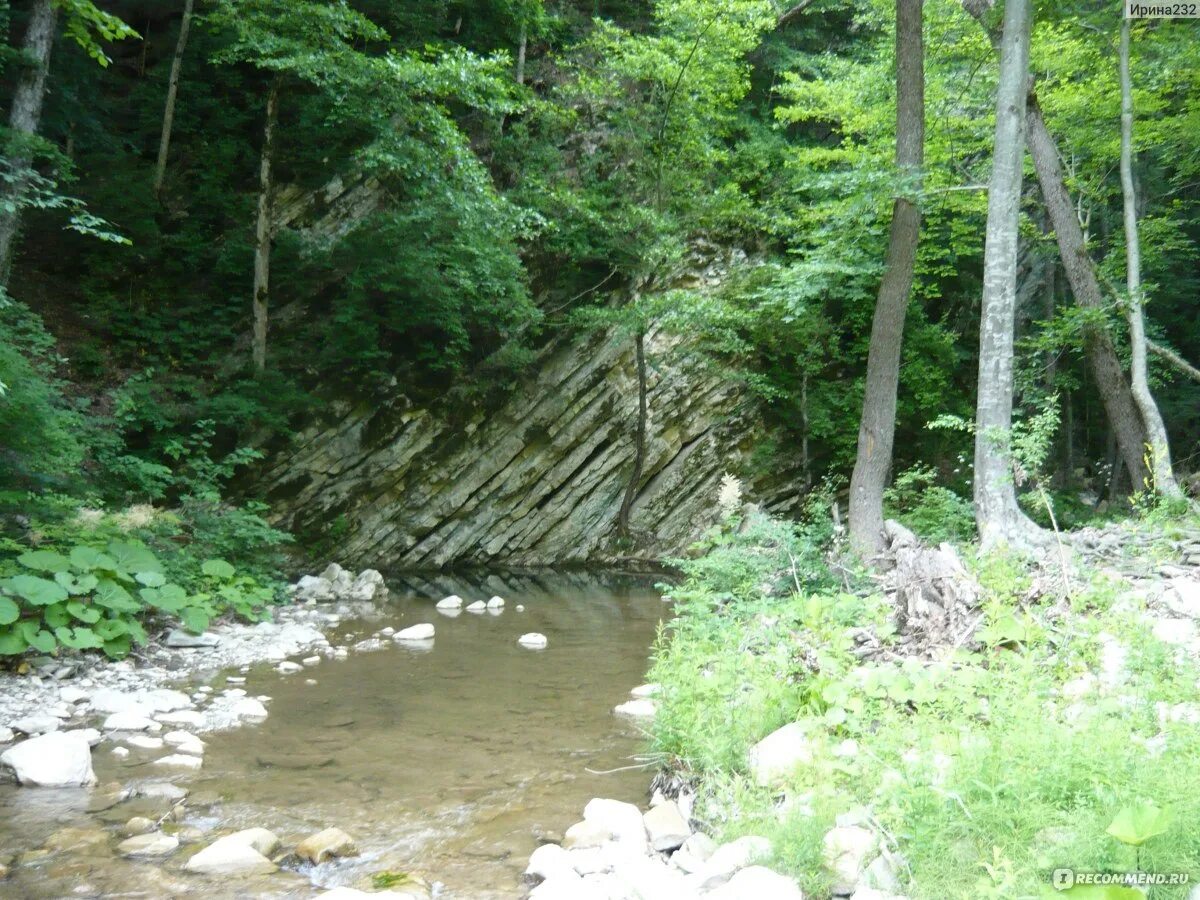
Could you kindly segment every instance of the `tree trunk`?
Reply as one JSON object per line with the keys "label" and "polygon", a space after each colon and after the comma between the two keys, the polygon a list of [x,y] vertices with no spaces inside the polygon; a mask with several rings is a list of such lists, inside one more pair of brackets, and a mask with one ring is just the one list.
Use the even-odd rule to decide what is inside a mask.
{"label": "tree trunk", "polygon": [[1038,529],[1021,511],[1017,502],[1011,453],[1014,336],[1020,206],[1024,149],[1023,122],[1029,75],[1030,12],[1029,0],[1006,0],[1000,48],[1000,68],[992,174],[989,186],[981,317],[976,426],[974,486],[976,518],[983,547],[1027,544]]}
{"label": "tree trunk", "polygon": [[267,104],[260,168],[260,192],[258,200],[254,270],[253,305],[254,318],[253,335],[253,364],[256,371],[261,372],[265,369],[268,322],[268,312],[270,256],[273,234],[272,215],[272,202],[273,184],[272,161],[273,146],[278,114],[279,83],[276,79],[271,86]]}
{"label": "tree trunk", "polygon": [[185,0],[184,10],[170,75],[153,187],[156,198],[161,194],[165,177],[181,69],[190,29],[194,0]]}
{"label": "tree trunk", "polygon": [[517,85],[524,85],[525,81],[525,73],[527,46],[527,25],[523,20],[520,29],[518,51],[515,76]]}
{"label": "tree trunk", "polygon": [[57,21],[57,6],[50,0],[36,0],[21,49],[29,65],[23,69],[13,94],[9,123],[11,144],[7,153],[8,163],[13,179],[7,190],[8,196],[0,206],[0,286],[7,286],[11,269],[15,240],[19,230],[23,197],[27,184],[27,173],[33,162],[27,139],[37,135],[46,91],[46,84]]}
{"label": "tree trunk", "polygon": [[645,330],[640,328],[635,339],[635,353],[638,388],[638,411],[635,434],[635,448],[633,468],[626,486],[618,516],[618,535],[624,539],[630,535],[630,521],[632,508],[642,476],[644,465],[648,411],[647,406],[647,376],[644,350]]}
{"label": "tree trunk", "polygon": [[1121,92],[1121,148],[1120,171],[1123,197],[1127,279],[1127,314],[1130,333],[1131,355],[1131,389],[1141,415],[1148,440],[1152,481],[1151,488],[1167,497],[1180,497],[1181,493],[1173,473],[1167,431],[1149,386],[1146,342],[1143,311],[1143,297],[1140,270],[1140,249],[1133,168],[1132,132],[1133,128],[1133,109],[1130,67],[1130,19],[1126,17],[1122,20],[1119,57]]}
{"label": "tree trunk", "polygon": [[[899,371],[904,323],[913,281],[920,226],[920,210],[911,196],[895,197],[884,274],[878,293],[869,346],[864,401],[849,500],[849,534],[853,548],[866,559],[875,556],[886,547],[883,529],[883,495],[892,461]],[[896,0],[897,169],[904,180],[919,179],[923,162],[924,120],[922,0]],[[907,182],[901,190],[912,191],[915,186]]]}
{"label": "tree trunk", "polygon": [[[1076,302],[1081,308],[1100,311],[1104,305],[1093,262],[1088,253],[1080,217],[1067,190],[1057,145],[1045,123],[1036,94],[1031,87],[1026,110],[1027,143],[1058,245],[1062,264]],[[1144,428],[1109,331],[1104,325],[1088,320],[1083,327],[1084,351],[1111,428],[1116,436],[1121,455],[1134,483],[1141,483],[1146,475],[1143,458],[1146,441]],[[983,0],[963,0],[963,7],[981,24],[995,45],[997,38],[982,19],[989,5]]]}

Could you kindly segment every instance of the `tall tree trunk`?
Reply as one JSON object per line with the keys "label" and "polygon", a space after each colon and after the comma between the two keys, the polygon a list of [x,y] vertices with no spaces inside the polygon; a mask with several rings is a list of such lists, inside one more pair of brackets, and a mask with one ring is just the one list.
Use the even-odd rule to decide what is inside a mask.
{"label": "tall tree trunk", "polygon": [[630,521],[632,508],[642,476],[644,466],[648,411],[647,384],[647,377],[644,348],[645,338],[645,329],[639,329],[635,339],[635,353],[638,394],[638,412],[635,431],[635,448],[633,466],[622,500],[618,516],[618,535],[623,538],[628,537],[630,533]]}
{"label": "tall tree trunk", "polygon": [[[1103,310],[1104,303],[1093,263],[1088,253],[1080,217],[1067,189],[1057,145],[1045,123],[1036,94],[1031,87],[1026,108],[1027,143],[1058,245],[1061,261],[1077,305],[1088,310]],[[1146,437],[1144,428],[1108,327],[1089,318],[1083,326],[1084,349],[1090,371],[1097,386],[1110,426],[1116,437],[1122,459],[1134,483],[1142,483],[1146,471],[1143,460]],[[963,0],[963,6],[981,25],[996,45],[998,37],[988,26],[984,17],[990,6],[989,0]]]}
{"label": "tall tree trunk", "polygon": [[1181,492],[1173,473],[1167,431],[1149,386],[1146,342],[1143,311],[1144,300],[1140,272],[1140,255],[1132,149],[1133,116],[1132,83],[1130,71],[1130,18],[1126,17],[1122,20],[1119,57],[1121,92],[1121,148],[1120,171],[1123,197],[1127,285],[1127,314],[1130,333],[1131,355],[1131,389],[1141,415],[1148,439],[1153,490],[1169,497],[1180,497]]}
{"label": "tall tree trunk", "polygon": [[181,69],[189,34],[194,4],[194,0],[185,0],[183,15],[172,64],[164,113],[153,188],[156,198],[161,194],[165,177]]}
{"label": "tall tree trunk", "polygon": [[268,315],[270,256],[273,233],[272,210],[273,177],[272,166],[273,146],[278,116],[279,82],[277,78],[272,83],[268,97],[260,166],[260,192],[258,200],[254,270],[253,305],[254,318],[253,335],[253,364],[256,371],[261,372],[265,369]]}
{"label": "tall tree trunk", "polygon": [[[904,322],[912,288],[920,227],[920,210],[913,196],[895,197],[884,274],[877,297],[869,346],[864,400],[849,499],[849,533],[853,548],[866,559],[883,549],[883,495],[892,460],[898,384]],[[920,188],[910,182],[919,178],[923,162],[924,120],[922,0],[896,0],[897,166],[907,192]]]}
{"label": "tall tree trunk", "polygon": [[1030,0],[1006,0],[1000,48],[1000,67],[992,173],[989,186],[986,230],[977,397],[974,486],[977,525],[984,548],[1005,544],[1025,545],[1038,529],[1021,511],[1017,503],[1011,452],[1015,311],[1024,135],[1024,108],[1029,85]]}
{"label": "tall tree trunk", "polygon": [[527,25],[523,20],[520,27],[516,72],[515,78],[518,85],[524,85],[525,81],[525,72],[527,48]]}
{"label": "tall tree trunk", "polygon": [[55,34],[58,11],[52,0],[36,0],[24,38],[21,50],[29,65],[22,71],[13,94],[9,123],[13,140],[7,154],[9,167],[14,179],[7,189],[8,196],[0,206],[0,286],[7,286],[11,269],[14,246],[20,225],[22,200],[27,186],[27,173],[33,162],[27,141],[38,133],[46,89],[46,84]]}

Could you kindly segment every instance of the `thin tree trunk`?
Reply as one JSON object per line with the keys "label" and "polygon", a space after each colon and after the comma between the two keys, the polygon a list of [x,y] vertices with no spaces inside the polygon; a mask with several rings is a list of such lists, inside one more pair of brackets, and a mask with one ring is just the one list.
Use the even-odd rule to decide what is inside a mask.
{"label": "thin tree trunk", "polygon": [[525,82],[525,73],[527,46],[527,25],[523,20],[520,27],[517,61],[516,68],[516,83],[523,86]]}
{"label": "thin tree trunk", "polygon": [[802,376],[800,397],[801,403],[800,413],[801,421],[801,468],[803,475],[803,486],[806,491],[812,488],[812,480],[810,446],[810,425],[808,391],[809,374],[805,371]]}
{"label": "thin tree trunk", "polygon": [[[883,521],[883,495],[891,465],[894,439],[898,382],[904,323],[912,287],[920,227],[920,211],[914,199],[908,195],[895,197],[884,274],[878,293],[869,347],[864,399],[849,501],[849,534],[853,548],[864,558],[874,557],[884,546]],[[906,182],[919,178],[923,162],[924,120],[922,0],[896,0],[897,169]],[[906,194],[920,185],[904,184]]]}
{"label": "thin tree trunk", "polygon": [[1037,528],[1021,511],[1017,502],[1011,451],[1015,311],[1024,135],[1024,107],[1029,85],[1030,0],[1006,0],[1000,48],[1000,68],[992,174],[989,187],[982,300],[976,424],[974,487],[976,518],[983,547],[1026,544],[1037,532]]}
{"label": "thin tree trunk", "polygon": [[254,323],[253,330],[253,364],[256,371],[261,372],[265,369],[268,322],[270,255],[273,235],[272,218],[272,203],[273,181],[272,163],[273,145],[278,116],[279,83],[277,79],[272,83],[268,97],[260,166],[260,189],[256,229],[253,300]]}
{"label": "thin tree trunk", "polygon": [[[1076,302],[1082,308],[1099,311],[1105,306],[1093,262],[1090,258],[1080,217],[1067,189],[1057,145],[1045,123],[1036,94],[1031,87],[1026,108],[1027,143],[1058,245],[1062,264]],[[1123,461],[1130,472],[1132,482],[1141,483],[1145,476],[1143,457],[1146,438],[1143,425],[1108,328],[1090,318],[1083,325],[1084,351],[1111,428],[1115,434]],[[983,16],[991,5],[984,0],[963,0],[963,6],[981,25],[996,45],[998,38],[987,26]]]}
{"label": "thin tree trunk", "polygon": [[1140,249],[1133,168],[1132,132],[1133,128],[1133,109],[1130,67],[1130,18],[1124,17],[1121,29],[1119,59],[1122,102],[1121,107],[1121,150],[1120,171],[1123,196],[1127,286],[1127,314],[1130,332],[1131,356],[1131,389],[1141,415],[1148,439],[1153,490],[1167,497],[1180,497],[1181,492],[1173,473],[1167,431],[1149,386],[1146,342],[1143,311],[1143,297],[1140,270]]}
{"label": "thin tree trunk", "polygon": [[165,177],[174,118],[181,69],[189,34],[194,4],[194,0],[185,0],[183,15],[171,69],[162,125],[160,142],[153,186],[155,197],[161,194]]}
{"label": "thin tree trunk", "polygon": [[38,133],[46,89],[46,84],[55,34],[58,11],[52,0],[36,0],[20,51],[31,65],[23,69],[13,94],[9,123],[13,140],[7,153],[9,170],[14,180],[8,187],[6,202],[0,205],[0,286],[7,286],[11,269],[15,242],[20,226],[22,200],[27,186],[27,174],[33,162],[27,141]]}
{"label": "thin tree trunk", "polygon": [[618,517],[618,535],[623,538],[628,537],[630,533],[630,521],[632,508],[642,476],[644,466],[648,412],[647,385],[647,376],[644,349],[645,330],[640,328],[635,339],[635,353],[638,390],[638,411],[635,434],[635,449],[633,467],[623,497]]}

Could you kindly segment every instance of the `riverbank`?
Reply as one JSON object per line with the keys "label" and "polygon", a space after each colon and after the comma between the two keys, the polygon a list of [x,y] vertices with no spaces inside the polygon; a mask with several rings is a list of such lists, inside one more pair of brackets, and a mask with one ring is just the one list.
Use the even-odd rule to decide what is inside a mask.
{"label": "riverbank", "polygon": [[[976,558],[970,548],[923,549],[909,533],[893,531],[891,571],[880,583],[830,561],[811,532],[756,516],[728,524],[673,592],[678,614],[658,647],[650,678],[661,684],[652,744],[681,782],[697,789],[693,822],[721,842],[751,835],[764,842],[766,864],[797,879],[806,897],[915,898],[1036,896],[1049,887],[1053,870],[1169,873],[1179,882],[1200,878],[1200,857],[1192,838],[1200,824],[1200,706],[1195,700],[1200,668],[1200,531],[1193,520],[1083,531],[1039,561],[1003,556]],[[1187,887],[1153,887],[1150,897],[1185,897]]]}

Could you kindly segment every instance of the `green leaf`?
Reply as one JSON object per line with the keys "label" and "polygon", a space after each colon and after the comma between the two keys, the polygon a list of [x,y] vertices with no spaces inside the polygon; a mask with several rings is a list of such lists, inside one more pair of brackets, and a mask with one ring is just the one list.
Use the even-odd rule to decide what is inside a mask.
{"label": "green leaf", "polygon": [[94,626],[94,630],[100,637],[106,641],[129,634],[129,621],[121,618],[115,618],[113,619],[104,619],[100,621]]}
{"label": "green leaf", "polygon": [[123,571],[128,572],[162,572],[162,565],[150,550],[143,545],[118,542],[114,541],[109,544],[108,551]]}
{"label": "green leaf", "polygon": [[161,587],[166,581],[165,577],[161,572],[146,571],[144,572],[139,572],[135,575],[135,579],[140,583],[151,588]]}
{"label": "green leaf", "polygon": [[1062,891],[1047,889],[1044,897],[1067,897],[1073,900],[1145,900],[1146,895],[1135,889],[1117,885],[1077,885]]}
{"label": "green leaf", "polygon": [[90,573],[79,575],[68,572],[55,573],[54,580],[68,591],[72,595],[79,595],[88,593],[95,589],[98,583],[97,577]]}
{"label": "green leaf", "polygon": [[225,560],[219,559],[209,559],[202,564],[201,570],[204,575],[222,580],[232,578],[235,574],[235,570],[233,566]]}
{"label": "green leaf", "polygon": [[95,633],[92,629],[84,627],[77,627],[73,629],[65,627],[55,628],[55,635],[63,645],[74,649],[101,649],[105,644]]}
{"label": "green leaf", "polygon": [[69,601],[67,604],[59,603],[53,604],[44,608],[42,613],[44,622],[51,628],[55,628],[68,625],[71,621],[71,617],[68,611]]}
{"label": "green leaf", "polygon": [[70,615],[79,620],[89,624],[93,624],[101,618],[101,611],[94,606],[87,605],[79,601],[71,601],[67,603],[66,608]]}
{"label": "green leaf", "polygon": [[198,634],[204,631],[208,626],[210,622],[210,618],[206,611],[193,606],[184,608],[180,613],[179,617],[185,629],[193,633]]}
{"label": "green leaf", "polygon": [[94,597],[94,603],[114,611],[136,613],[142,608],[123,587],[113,580],[106,578],[99,582]]}
{"label": "green leaf", "polygon": [[44,550],[26,552],[18,557],[18,562],[27,568],[50,573],[63,573],[68,571],[71,565],[70,560],[65,556],[54,551]]}
{"label": "green leaf", "polygon": [[16,603],[7,597],[0,596],[0,625],[7,625],[16,621],[20,616],[20,610]]}
{"label": "green leaf", "polygon": [[1129,845],[1138,846],[1152,838],[1167,831],[1171,823],[1171,815],[1169,811],[1159,807],[1149,800],[1141,799],[1120,809],[1106,830],[1108,834]]}
{"label": "green leaf", "polygon": [[140,622],[136,620],[130,620],[128,624],[129,634],[133,641],[139,645],[145,645],[148,641],[148,636],[144,628]]}
{"label": "green leaf", "polygon": [[75,568],[85,571],[92,571],[98,569],[115,572],[118,568],[117,563],[112,558],[103,552],[90,547],[75,547],[70,552],[70,561]]}
{"label": "green leaf", "polygon": [[27,648],[27,644],[23,637],[19,632],[6,628],[0,628],[0,655],[7,656],[18,655],[24,652]]}
{"label": "green leaf", "polygon": [[103,649],[106,655],[113,659],[121,659],[128,655],[131,645],[130,637],[126,634],[103,642]]}
{"label": "green leaf", "polygon": [[25,575],[17,575],[7,580],[5,587],[29,603],[38,606],[45,606],[65,600],[68,595],[66,590],[56,582],[35,576]]}
{"label": "green leaf", "polygon": [[51,653],[57,646],[57,642],[53,634],[40,628],[40,623],[30,620],[26,620],[18,624],[17,628],[29,646],[43,653]]}

